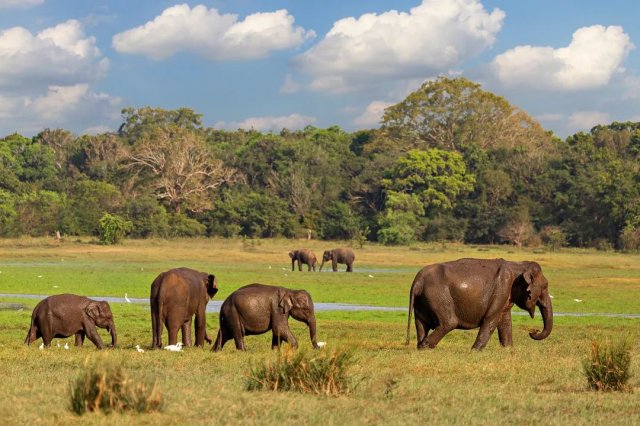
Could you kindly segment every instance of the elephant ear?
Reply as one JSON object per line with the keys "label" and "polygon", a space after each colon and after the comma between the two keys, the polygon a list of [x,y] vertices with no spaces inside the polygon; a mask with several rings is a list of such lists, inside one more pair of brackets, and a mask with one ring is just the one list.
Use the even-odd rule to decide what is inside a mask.
{"label": "elephant ear", "polygon": [[292,303],[291,295],[284,293],[280,298],[278,306],[281,308],[283,314],[288,314],[291,310],[293,306],[293,301]]}
{"label": "elephant ear", "polygon": [[294,259],[296,254],[294,253],[296,252],[293,251],[289,252],[289,257],[292,259]]}
{"label": "elephant ear", "polygon": [[100,310],[100,306],[98,302],[91,302],[85,307],[85,312],[89,317],[95,321],[99,318],[101,314]]}
{"label": "elephant ear", "polygon": [[212,297],[216,294],[218,290],[217,286],[217,282],[216,278],[213,274],[209,274],[207,277],[207,283],[206,287],[207,289],[207,293]]}

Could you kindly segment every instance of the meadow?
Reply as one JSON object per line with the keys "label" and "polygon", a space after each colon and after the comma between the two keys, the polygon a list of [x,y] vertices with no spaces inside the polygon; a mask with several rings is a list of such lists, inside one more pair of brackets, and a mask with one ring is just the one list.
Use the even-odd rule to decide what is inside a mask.
{"label": "meadow", "polygon": [[[409,287],[417,271],[426,264],[465,257],[502,258],[510,260],[536,260],[549,280],[555,313],[553,334],[544,341],[534,341],[527,336],[529,330],[543,327],[539,312],[534,319],[519,314],[513,316],[513,348],[501,348],[495,334],[483,352],[470,351],[477,331],[452,331],[432,350],[416,351],[415,328],[411,326],[411,345],[404,345],[407,322],[407,311],[318,311],[318,340],[327,342],[325,350],[351,350],[355,361],[350,371],[355,387],[349,395],[334,397],[246,390],[244,384],[251,367],[278,355],[270,349],[270,335],[247,337],[247,352],[237,353],[231,341],[219,354],[208,349],[189,348],[180,354],[148,349],[152,339],[148,304],[110,303],[117,323],[119,346],[99,352],[88,340],[83,348],[74,348],[72,338],[56,340],[72,345],[69,351],[56,347],[39,351],[40,340],[28,347],[23,344],[36,299],[0,297],[0,302],[24,304],[24,309],[0,309],[0,424],[401,424],[431,421],[440,424],[640,424],[640,318],[622,314],[640,314],[640,255],[571,249],[556,252],[537,249],[517,251],[510,247],[443,244],[390,247],[368,244],[357,248],[353,274],[292,272],[287,252],[292,248],[309,247],[320,256],[323,250],[337,246],[335,242],[280,240],[127,240],[116,246],[101,246],[85,239],[56,242],[46,239],[0,240],[0,293],[46,295],[66,292],[92,296],[148,298],[150,284],[159,272],[182,265],[216,274],[220,290],[213,300],[222,300],[239,286],[254,282],[309,290],[315,302],[333,302],[407,308]],[[69,411],[69,385],[86,363],[106,361],[119,363],[137,380],[155,379],[165,398],[164,410],[150,414],[89,414],[78,416]],[[592,340],[630,340],[632,353],[630,392],[589,392],[580,362],[588,355]],[[311,351],[307,329],[291,318],[289,323],[303,350]],[[207,332],[214,337],[218,328],[218,314],[208,314]],[[148,350],[141,354],[134,349],[137,344]],[[109,340],[105,330],[100,330],[104,341]]]}

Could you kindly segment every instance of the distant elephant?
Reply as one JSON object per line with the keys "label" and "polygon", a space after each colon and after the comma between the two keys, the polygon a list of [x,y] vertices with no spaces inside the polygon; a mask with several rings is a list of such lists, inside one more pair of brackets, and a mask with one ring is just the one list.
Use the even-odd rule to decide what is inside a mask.
{"label": "distant elephant", "polygon": [[514,304],[529,312],[530,316],[534,317],[536,305],[540,310],[544,325],[544,331],[530,331],[530,337],[536,340],[542,340],[549,336],[553,326],[553,311],[547,281],[538,262],[512,262],[501,259],[460,259],[460,260],[429,265],[420,270],[414,279],[410,292],[409,315],[406,344],[408,344],[412,310],[415,310],[415,323],[417,334],[417,345],[419,349],[427,347],[432,348],[451,330],[480,328],[472,349],[481,349],[485,347],[491,334],[497,328],[500,342],[502,346],[512,345],[512,328],[511,309]]}
{"label": "distant elephant", "polygon": [[295,262],[298,261],[298,268],[300,272],[302,269],[301,265],[305,263],[308,267],[308,271],[311,271],[312,268],[315,273],[317,260],[315,253],[309,249],[300,249],[289,252],[289,256],[292,262],[292,271],[295,271]]}
{"label": "distant elephant", "polygon": [[220,328],[211,351],[220,351],[228,340],[234,339],[237,350],[245,350],[244,341],[244,336],[263,334],[272,329],[272,349],[278,347],[281,341],[288,342],[292,347],[297,348],[297,341],[289,329],[288,322],[289,316],[306,324],[309,328],[311,341],[314,348],[318,348],[316,337],[316,321],[314,313],[314,305],[310,295],[304,290],[293,290],[281,287],[265,285],[256,283],[242,287],[230,294],[221,306],[220,315]]}
{"label": "distant elephant", "polygon": [[107,329],[111,335],[113,347],[117,344],[117,337],[115,324],[109,304],[105,301],[96,301],[83,296],[71,294],[61,294],[47,297],[38,303],[32,313],[31,324],[24,344],[30,345],[34,341],[41,337],[45,346],[49,347],[53,338],[65,338],[75,334],[75,346],[82,346],[86,335],[100,350],[105,347],[95,327]]}
{"label": "distant elephant", "polygon": [[346,272],[353,272],[353,263],[355,259],[355,256],[353,252],[350,248],[336,248],[336,249],[324,251],[322,264],[320,266],[320,272],[325,262],[331,260],[332,262],[332,268],[333,272],[338,272],[337,264],[339,263],[348,265]]}
{"label": "distant elephant", "polygon": [[211,340],[206,333],[206,316],[205,312],[207,303],[218,291],[216,277],[213,275],[187,268],[177,268],[162,273],[152,282],[150,296],[153,341],[152,347],[159,348],[163,347],[162,340],[163,325],[167,327],[169,338],[169,345],[176,345],[178,330],[182,330],[182,342],[184,346],[192,346],[191,331],[192,318],[195,313],[195,324],[196,346],[203,346],[205,341],[211,344]]}

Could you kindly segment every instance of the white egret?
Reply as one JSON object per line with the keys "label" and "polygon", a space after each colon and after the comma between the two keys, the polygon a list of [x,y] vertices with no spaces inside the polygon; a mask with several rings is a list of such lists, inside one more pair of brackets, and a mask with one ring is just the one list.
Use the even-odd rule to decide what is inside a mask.
{"label": "white egret", "polygon": [[317,342],[317,346],[320,348],[322,348],[326,346],[326,342],[320,341],[322,342]]}
{"label": "white egret", "polygon": [[39,350],[43,350],[45,346],[44,343],[41,343],[40,347],[39,345]]}
{"label": "white egret", "polygon": [[68,343],[65,343],[64,348],[66,350],[70,349],[69,348],[69,347]]}
{"label": "white egret", "polygon": [[174,345],[169,345],[164,347],[164,349],[170,351],[174,352],[178,352],[182,351],[183,342],[179,342]]}
{"label": "white egret", "polygon": [[127,303],[131,303],[131,301],[128,297],[127,293],[125,291],[125,299]]}
{"label": "white egret", "polygon": [[137,351],[137,352],[142,353],[146,352],[143,350],[145,349],[140,348],[139,344],[138,346],[137,344],[135,347]]}

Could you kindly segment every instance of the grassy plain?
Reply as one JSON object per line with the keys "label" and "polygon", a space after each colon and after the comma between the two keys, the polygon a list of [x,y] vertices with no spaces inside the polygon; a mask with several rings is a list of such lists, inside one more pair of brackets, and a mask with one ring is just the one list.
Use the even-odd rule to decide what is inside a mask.
{"label": "grassy plain", "polygon": [[[640,319],[602,316],[563,316],[567,313],[612,314],[640,314],[640,255],[576,250],[556,252],[512,251],[504,247],[479,247],[445,244],[397,248],[368,245],[356,249],[355,274],[291,272],[288,250],[308,246],[319,255],[335,243],[281,240],[269,241],[218,240],[128,241],[114,247],[103,247],[84,240],[55,243],[49,240],[0,240],[0,293],[44,295],[67,292],[95,296],[147,298],[151,281],[161,271],[185,265],[217,275],[220,289],[215,299],[222,300],[237,287],[253,282],[308,289],[315,301],[406,307],[408,290],[417,271],[425,264],[464,257],[476,257],[539,261],[549,281],[556,315],[554,331],[548,339],[537,343],[526,336],[529,329],[542,327],[540,317],[514,316],[513,348],[500,348],[495,335],[483,352],[470,352],[476,331],[455,331],[446,336],[435,350],[417,352],[413,325],[411,346],[403,346],[407,312],[317,312],[319,339],[327,342],[327,348],[353,349],[356,362],[351,371],[359,384],[350,395],[337,398],[244,391],[243,380],[251,365],[273,357],[269,335],[246,338],[247,353],[237,353],[230,342],[221,353],[191,348],[179,354],[162,351],[135,352],[134,345],[148,346],[151,340],[149,308],[146,304],[111,303],[118,329],[119,348],[97,352],[90,342],[83,348],[38,350],[39,341],[27,349],[23,344],[35,299],[0,297],[0,302],[24,303],[23,311],[0,309],[0,424],[10,424],[390,424],[433,422],[440,424],[640,424]],[[69,385],[83,363],[106,358],[122,363],[134,377],[157,379],[166,399],[166,408],[158,414],[73,415],[68,409]],[[603,394],[589,391],[580,367],[593,339],[632,339],[632,392]],[[294,320],[289,321],[303,349],[310,348],[305,328]],[[217,314],[208,315],[209,335],[217,333]]]}

